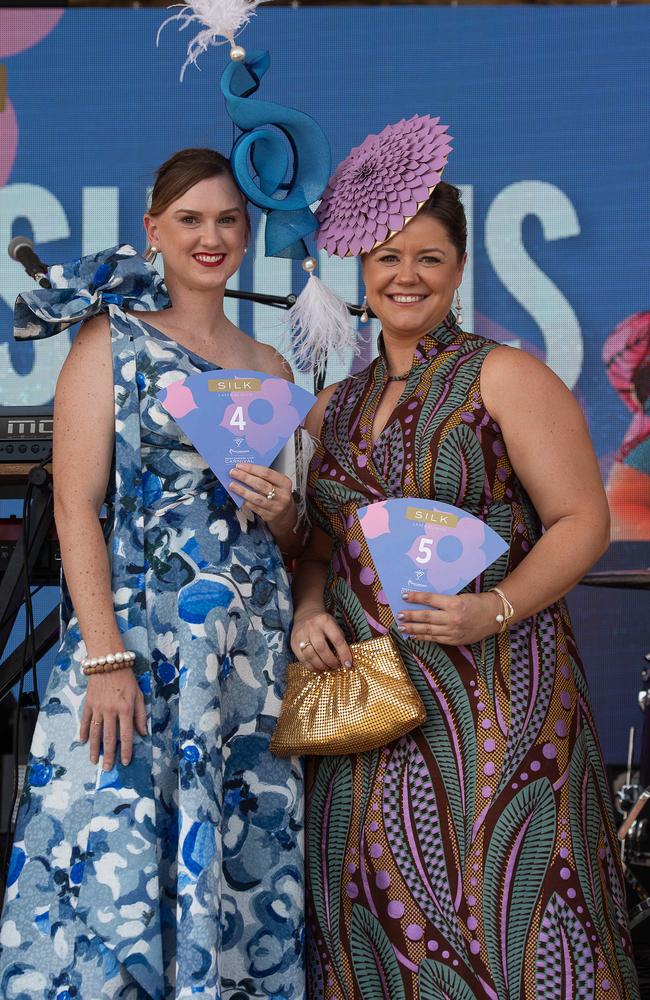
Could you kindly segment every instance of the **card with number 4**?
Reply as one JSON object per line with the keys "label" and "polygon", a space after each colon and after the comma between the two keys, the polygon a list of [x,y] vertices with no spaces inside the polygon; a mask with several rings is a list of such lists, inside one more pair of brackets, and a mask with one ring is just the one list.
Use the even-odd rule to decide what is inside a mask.
{"label": "card with number 4", "polygon": [[287,380],[251,370],[226,370],[219,369],[189,376],[172,384],[158,394],[160,402],[178,424],[230,494],[238,507],[245,501],[229,489],[230,471],[237,463],[256,464],[269,467],[317,400],[314,395]]}

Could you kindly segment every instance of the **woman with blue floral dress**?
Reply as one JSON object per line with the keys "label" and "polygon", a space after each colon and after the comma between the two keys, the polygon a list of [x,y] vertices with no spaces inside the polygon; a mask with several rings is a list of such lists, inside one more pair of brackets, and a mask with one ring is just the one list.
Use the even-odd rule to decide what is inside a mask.
{"label": "woman with blue floral dress", "polygon": [[[274,758],[267,749],[281,700],[292,606],[281,553],[299,546],[290,481],[278,472],[255,466],[233,471],[234,489],[247,501],[240,511],[156,397],[160,390],[187,375],[220,367],[254,369],[291,379],[287,364],[269,347],[255,343],[225,318],[223,307],[224,285],[240,264],[250,232],[245,205],[224,158],[208,150],[185,150],[162,165],[145,222],[150,245],[164,254],[166,282],[129,247],[120,247],[51,271],[53,290],[28,293],[17,302],[17,336],[45,337],[86,318],[62,371],[55,400],[54,503],[71,606],[40,714],[18,820],[0,934],[0,996],[9,1000],[168,1000],[200,996],[206,1000],[304,1000],[302,782],[299,761]],[[85,677],[81,660],[127,650],[137,654],[132,668]],[[110,542],[106,547],[98,517],[107,489],[112,513]]]}

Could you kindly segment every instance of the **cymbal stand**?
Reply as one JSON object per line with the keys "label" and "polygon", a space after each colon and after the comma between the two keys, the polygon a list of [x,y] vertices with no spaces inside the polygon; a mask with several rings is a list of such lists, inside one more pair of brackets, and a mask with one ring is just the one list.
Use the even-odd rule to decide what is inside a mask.
{"label": "cymbal stand", "polygon": [[[3,655],[21,607],[27,607],[29,600],[29,579],[49,536],[53,523],[52,478],[44,464],[33,467],[28,476],[23,523],[20,534],[0,583],[0,656]],[[0,663],[0,702],[20,679],[27,657],[27,638],[22,644]],[[58,612],[54,618],[51,613],[38,628],[38,647],[42,654],[58,639]]]}

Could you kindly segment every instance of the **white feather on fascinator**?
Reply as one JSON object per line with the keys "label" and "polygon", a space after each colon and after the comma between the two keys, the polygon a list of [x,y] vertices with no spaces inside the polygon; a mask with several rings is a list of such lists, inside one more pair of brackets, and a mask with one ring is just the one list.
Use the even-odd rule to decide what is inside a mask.
{"label": "white feather on fascinator", "polygon": [[[198,59],[209,47],[228,43],[235,49],[235,38],[239,31],[247,25],[259,4],[267,0],[191,0],[193,2],[181,5],[183,9],[165,20],[158,30],[157,41],[163,28],[172,21],[180,21],[180,31],[195,23],[205,25],[188,43],[187,58],[181,70],[180,77],[182,81],[186,68],[191,64],[197,65]],[[242,49],[242,54],[230,57],[243,59],[246,55]]]}

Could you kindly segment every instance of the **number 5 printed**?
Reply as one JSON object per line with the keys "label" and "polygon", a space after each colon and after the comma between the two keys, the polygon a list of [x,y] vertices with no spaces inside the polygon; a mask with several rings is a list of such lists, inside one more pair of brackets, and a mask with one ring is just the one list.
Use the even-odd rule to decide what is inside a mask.
{"label": "number 5 printed", "polygon": [[434,543],[433,539],[424,536],[419,539],[418,551],[421,555],[416,556],[415,561],[420,564],[425,564],[429,562],[432,556],[432,547]]}

